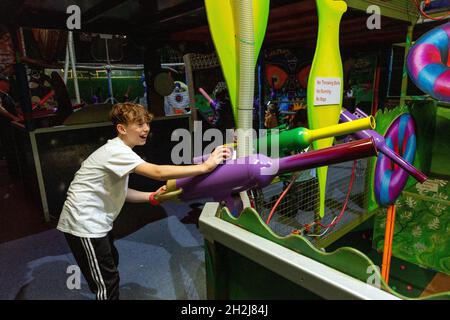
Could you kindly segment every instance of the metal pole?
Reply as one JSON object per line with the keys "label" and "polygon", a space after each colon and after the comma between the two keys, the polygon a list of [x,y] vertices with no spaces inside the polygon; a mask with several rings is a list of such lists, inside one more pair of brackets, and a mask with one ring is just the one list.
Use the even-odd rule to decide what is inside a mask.
{"label": "metal pole", "polygon": [[77,105],[78,104],[82,103],[81,102],[78,84],[78,82],[76,70],[76,62],[75,51],[73,41],[73,32],[69,31],[68,45],[69,47],[69,54],[71,62],[73,77],[74,83],[74,87]]}
{"label": "metal pole", "polygon": [[65,60],[64,71],[64,82],[67,86],[68,73],[69,65],[69,41],[67,41],[66,50]]}
{"label": "metal pole", "polygon": [[264,117],[265,113],[263,99],[264,99],[263,94],[263,77],[262,75],[263,61],[262,57],[260,57],[258,67],[258,99],[259,125],[259,129],[263,129],[264,127]]}
{"label": "metal pole", "polygon": [[26,51],[26,47],[23,33],[23,29],[24,28],[20,27],[17,34],[18,35],[19,49],[22,56],[22,57],[26,57],[27,55]]}
{"label": "metal pole", "polygon": [[376,66],[374,74],[374,86],[371,113],[374,117],[378,109],[379,100],[379,96],[380,76],[380,59],[378,55],[377,56],[376,61]]}
{"label": "metal pole", "polygon": [[109,98],[111,101],[111,103],[114,103],[114,99],[112,83],[111,66],[109,56],[109,54],[107,38],[105,38],[106,52],[107,66],[106,71],[107,69],[108,88],[110,97]]}
{"label": "metal pole", "polygon": [[391,96],[391,89],[390,91],[391,86],[392,72],[393,67],[394,53],[394,46],[392,46],[391,49],[391,53],[389,63],[388,79],[387,90],[387,95],[388,97]]}

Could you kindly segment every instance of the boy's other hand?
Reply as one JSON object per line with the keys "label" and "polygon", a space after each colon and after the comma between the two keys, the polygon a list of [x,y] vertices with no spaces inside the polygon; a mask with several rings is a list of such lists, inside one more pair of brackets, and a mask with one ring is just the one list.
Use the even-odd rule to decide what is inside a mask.
{"label": "boy's other hand", "polygon": [[211,172],[213,170],[221,163],[225,160],[231,158],[232,153],[230,147],[225,146],[221,146],[217,147],[209,157],[204,163],[207,172]]}

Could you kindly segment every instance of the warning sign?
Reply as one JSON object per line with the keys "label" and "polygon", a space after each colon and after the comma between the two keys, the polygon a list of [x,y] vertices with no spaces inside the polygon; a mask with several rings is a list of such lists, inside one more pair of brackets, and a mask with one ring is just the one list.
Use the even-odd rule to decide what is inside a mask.
{"label": "warning sign", "polygon": [[315,78],[314,101],[314,105],[318,106],[323,105],[329,105],[340,104],[341,98],[341,78]]}

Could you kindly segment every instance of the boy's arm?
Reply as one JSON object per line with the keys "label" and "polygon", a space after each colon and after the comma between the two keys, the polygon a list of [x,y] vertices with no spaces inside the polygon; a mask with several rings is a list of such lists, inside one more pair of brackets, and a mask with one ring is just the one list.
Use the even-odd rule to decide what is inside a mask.
{"label": "boy's arm", "polygon": [[157,165],[146,162],[141,164],[136,167],[134,172],[140,175],[146,176],[154,180],[165,181],[170,179],[174,179],[194,176],[210,172],[216,168],[218,164],[224,160],[229,158],[231,154],[229,147],[219,146],[214,151],[208,159],[204,163],[196,165],[179,166],[171,165]]}
{"label": "boy's arm", "polygon": [[149,202],[150,192],[144,192],[138,191],[134,189],[128,188],[126,196],[126,202],[135,203],[142,203]]}
{"label": "boy's arm", "polygon": [[144,192],[129,188],[127,190],[126,201],[132,203],[144,203],[149,202],[151,203],[150,195],[153,193],[155,195],[166,192],[166,186],[161,186],[157,191],[153,192]]}

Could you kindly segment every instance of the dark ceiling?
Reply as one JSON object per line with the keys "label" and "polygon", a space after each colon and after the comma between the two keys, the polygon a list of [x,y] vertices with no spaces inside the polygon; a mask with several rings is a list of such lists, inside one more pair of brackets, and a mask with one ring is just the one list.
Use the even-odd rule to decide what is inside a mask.
{"label": "dark ceiling", "polygon": [[[203,0],[45,0],[1,0],[0,5],[0,18],[3,24],[17,26],[53,29],[66,29],[66,20],[68,16],[66,9],[69,5],[76,4],[81,8],[81,31],[88,32],[131,35],[148,43],[152,42],[160,44],[175,42],[198,43],[207,43],[211,41]],[[309,48],[314,48],[317,31],[317,17],[315,0],[271,0],[271,7],[264,46],[295,46]],[[341,25],[341,46],[362,48],[379,46],[399,42],[404,42],[406,37],[407,22],[382,17],[382,28],[378,30],[368,30],[366,26],[368,15],[362,11],[349,9],[343,18]],[[430,27],[424,26],[418,26],[416,30],[418,36]]]}

